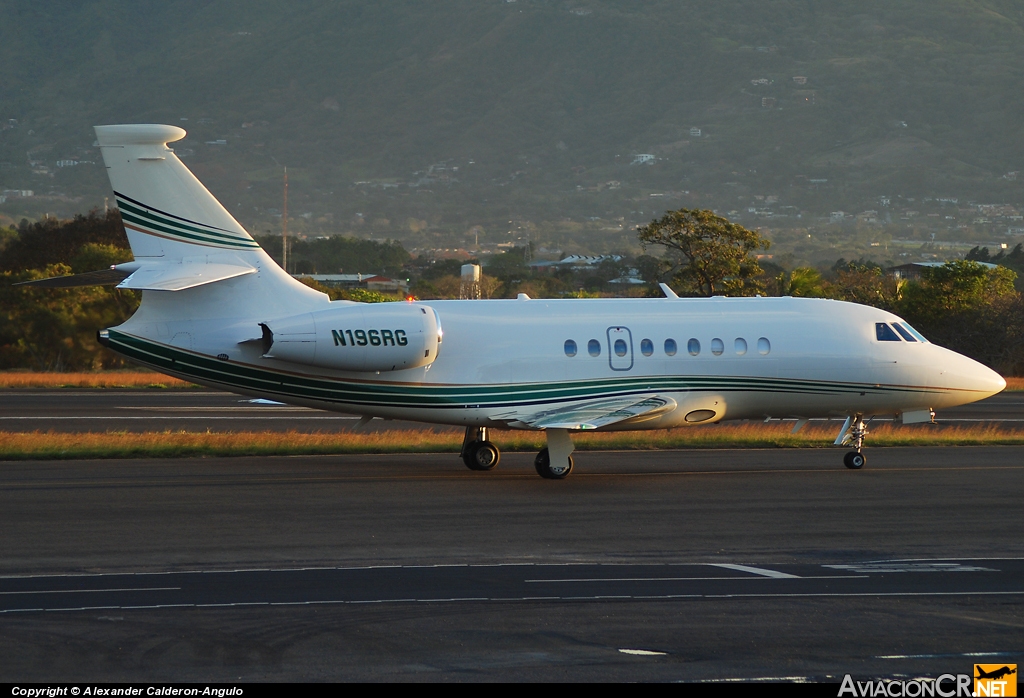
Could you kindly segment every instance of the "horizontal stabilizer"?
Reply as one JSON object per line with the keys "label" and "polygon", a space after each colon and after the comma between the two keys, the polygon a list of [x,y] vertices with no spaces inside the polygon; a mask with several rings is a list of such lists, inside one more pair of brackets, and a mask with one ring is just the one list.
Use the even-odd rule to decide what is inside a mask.
{"label": "horizontal stabilizer", "polygon": [[131,272],[112,267],[108,269],[23,282],[13,284],[17,286],[27,285],[39,288],[68,288],[92,286],[115,285],[121,283]]}
{"label": "horizontal stabilizer", "polygon": [[179,291],[257,272],[254,267],[232,264],[208,263],[206,264],[169,264],[144,266],[133,273],[120,284],[118,288],[137,290],[170,291]]}
{"label": "horizontal stabilizer", "polygon": [[519,412],[496,415],[493,419],[508,422],[512,427],[520,425],[537,429],[595,429],[642,416],[655,416],[674,409],[677,403],[670,398],[654,395],[632,395],[575,404],[546,411],[531,413]]}

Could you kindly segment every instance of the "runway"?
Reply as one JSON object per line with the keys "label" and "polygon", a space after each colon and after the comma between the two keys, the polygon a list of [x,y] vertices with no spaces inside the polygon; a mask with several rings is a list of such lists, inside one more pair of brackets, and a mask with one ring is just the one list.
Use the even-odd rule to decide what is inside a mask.
{"label": "runway", "polygon": [[0,463],[0,680],[527,680],[620,680],[839,679],[846,671],[863,678],[969,672],[974,661],[1018,662],[1024,649],[1024,545],[1018,508],[1024,489],[1024,447],[876,449],[864,471],[847,471],[833,449],[581,453],[572,478],[551,482],[535,477],[531,454],[508,453],[494,472],[470,472],[452,455],[430,455],[30,462]]}
{"label": "runway", "polygon": [[[341,431],[354,428],[360,416],[328,412],[252,399],[217,391],[167,390],[80,391],[47,390],[43,391],[0,391],[0,431],[53,431],[72,432],[195,430],[236,431]],[[1024,426],[1024,392],[1010,392],[997,395],[980,402],[940,412],[937,419],[939,423],[957,424],[1002,423],[1012,426]],[[438,428],[410,422],[377,419],[359,428],[367,430]]]}

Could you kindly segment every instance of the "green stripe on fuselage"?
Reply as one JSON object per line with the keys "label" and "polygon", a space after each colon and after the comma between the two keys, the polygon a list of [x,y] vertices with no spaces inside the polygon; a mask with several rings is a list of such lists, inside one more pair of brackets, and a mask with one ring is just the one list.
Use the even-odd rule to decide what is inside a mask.
{"label": "green stripe on fuselage", "polygon": [[494,385],[456,385],[371,382],[367,381],[300,376],[277,370],[221,360],[119,332],[109,330],[109,344],[112,349],[140,362],[180,375],[186,375],[201,383],[213,383],[246,391],[257,391],[284,397],[349,405],[450,409],[457,408],[496,408],[547,404],[560,402],[656,392],[722,392],[753,391],[792,394],[833,394],[940,392],[936,390],[844,383],[831,383],[769,378],[712,376],[655,376],[581,380],[555,383],[529,383]]}

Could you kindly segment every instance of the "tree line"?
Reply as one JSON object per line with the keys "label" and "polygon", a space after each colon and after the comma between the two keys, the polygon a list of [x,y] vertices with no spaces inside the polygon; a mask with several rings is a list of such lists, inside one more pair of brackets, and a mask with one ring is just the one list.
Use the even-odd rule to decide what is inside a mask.
{"label": "tree line", "polygon": [[[978,360],[1007,375],[1024,375],[1024,300],[1014,284],[1020,282],[1014,268],[1024,268],[1024,251],[1021,246],[994,254],[977,247],[962,260],[920,269],[920,279],[898,278],[874,262],[840,260],[827,271],[806,267],[785,270],[758,256],[771,246],[766,238],[705,210],[674,210],[638,230],[640,244],[661,252],[618,261],[609,260],[583,273],[563,269],[544,276],[531,273],[522,247],[491,258],[484,265],[485,297],[513,297],[520,291],[535,297],[567,296],[584,297],[607,293],[607,281],[633,271],[650,283],[641,294],[661,295],[656,282],[665,281],[681,296],[762,295],[830,298],[874,306],[900,315],[932,341]],[[45,220],[0,230],[0,369],[89,370],[125,367],[124,360],[96,344],[95,330],[122,323],[137,309],[140,295],[109,286],[62,289],[42,289],[12,286],[21,281],[95,270],[132,259],[118,211],[83,214],[67,221]],[[412,259],[400,245],[338,237],[294,243],[298,263],[316,265],[317,271],[335,273],[340,269],[414,276],[413,293],[424,298],[458,297],[460,261]],[[382,294],[321,288],[333,297],[364,301],[388,300]],[[271,253],[280,253],[280,238],[261,240]]]}

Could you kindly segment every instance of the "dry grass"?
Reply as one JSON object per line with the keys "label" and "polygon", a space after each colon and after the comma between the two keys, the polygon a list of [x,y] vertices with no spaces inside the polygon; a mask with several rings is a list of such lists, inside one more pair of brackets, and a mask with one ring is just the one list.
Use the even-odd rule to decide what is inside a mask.
{"label": "dry grass", "polygon": [[1024,391],[1024,377],[1009,377],[1005,379],[1007,384],[1006,391]]}
{"label": "dry grass", "polygon": [[[264,432],[221,433],[217,432],[76,433],[38,432],[18,433],[0,432],[0,460],[51,459],[281,455],[428,452],[459,452],[463,432],[453,429],[426,429],[413,431],[355,432],[328,433]],[[837,423],[809,426],[796,435],[790,434],[791,424],[746,423],[642,432],[591,432],[573,436],[579,450],[642,450],[704,448],[813,448],[830,446],[839,428]],[[900,426],[884,423],[872,427],[869,443],[872,447],[921,445],[942,446],[984,445],[1024,445],[1024,430],[1013,430],[995,425],[958,426],[924,425]],[[492,439],[505,451],[536,451],[544,446],[544,436],[536,432],[492,431]]]}
{"label": "dry grass", "polygon": [[156,388],[195,388],[195,384],[155,372],[125,371],[63,373],[55,372],[0,371],[0,389],[77,388],[131,388],[135,389]]}

